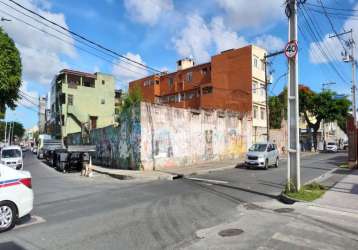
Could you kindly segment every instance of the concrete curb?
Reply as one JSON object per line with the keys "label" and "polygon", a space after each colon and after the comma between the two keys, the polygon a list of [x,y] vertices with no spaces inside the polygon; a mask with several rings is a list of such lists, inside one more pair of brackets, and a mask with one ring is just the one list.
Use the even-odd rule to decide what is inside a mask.
{"label": "concrete curb", "polygon": [[176,176],[173,175],[168,173],[160,175],[153,176],[146,176],[143,174],[139,172],[136,172],[131,175],[132,174],[127,174],[111,172],[97,169],[93,168],[92,170],[95,172],[102,174],[104,174],[110,176],[110,177],[122,180],[131,180],[138,179],[151,181],[156,180],[174,180]]}

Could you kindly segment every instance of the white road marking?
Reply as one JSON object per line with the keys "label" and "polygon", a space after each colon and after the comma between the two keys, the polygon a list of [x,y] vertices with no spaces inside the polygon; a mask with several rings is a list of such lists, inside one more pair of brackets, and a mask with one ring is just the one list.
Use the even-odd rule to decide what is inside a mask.
{"label": "white road marking", "polygon": [[229,182],[225,181],[217,180],[210,179],[198,178],[190,177],[186,177],[186,179],[197,181],[207,182],[210,183],[222,184],[226,184]]}
{"label": "white road marking", "polygon": [[349,217],[358,218],[358,214],[348,212],[344,211],[340,211],[334,210],[327,208],[317,206],[313,206],[312,205],[308,206],[309,209],[316,210],[323,212],[331,213],[334,214],[341,215]]}
{"label": "white road marking", "polygon": [[30,221],[26,222],[22,223],[24,224],[16,225],[15,229],[25,228],[26,227],[38,224],[44,223],[47,221],[41,217],[33,215],[33,217],[32,215]]}
{"label": "white road marking", "polygon": [[292,235],[285,235],[277,232],[273,235],[273,239],[292,244],[298,246],[305,247],[309,247],[314,249],[331,250],[342,250],[345,249],[331,244],[327,244],[322,242],[317,241]]}

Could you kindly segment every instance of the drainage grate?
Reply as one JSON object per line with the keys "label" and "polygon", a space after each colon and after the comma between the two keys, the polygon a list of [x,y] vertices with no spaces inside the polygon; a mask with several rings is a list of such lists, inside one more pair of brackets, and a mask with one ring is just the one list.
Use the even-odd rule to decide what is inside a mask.
{"label": "drainage grate", "polygon": [[292,208],[278,208],[280,209],[275,209],[272,211],[279,213],[290,213],[294,211],[294,209]]}
{"label": "drainage grate", "polygon": [[218,233],[220,236],[225,237],[230,237],[239,235],[243,233],[244,231],[241,229],[225,229],[227,230],[223,230]]}

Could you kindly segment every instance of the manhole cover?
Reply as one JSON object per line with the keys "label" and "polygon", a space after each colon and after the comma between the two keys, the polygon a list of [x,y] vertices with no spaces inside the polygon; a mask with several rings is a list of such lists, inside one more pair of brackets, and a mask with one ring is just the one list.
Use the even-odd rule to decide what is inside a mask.
{"label": "manhole cover", "polygon": [[227,230],[223,230],[218,233],[219,235],[223,237],[227,237],[236,236],[242,234],[244,231],[240,229],[225,229]]}
{"label": "manhole cover", "polygon": [[292,208],[278,208],[280,209],[275,209],[274,212],[281,213],[289,213],[294,211],[294,209]]}

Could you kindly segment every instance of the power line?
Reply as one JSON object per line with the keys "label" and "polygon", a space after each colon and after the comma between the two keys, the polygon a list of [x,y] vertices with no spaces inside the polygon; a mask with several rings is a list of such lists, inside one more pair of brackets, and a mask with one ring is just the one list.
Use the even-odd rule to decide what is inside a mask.
{"label": "power line", "polygon": [[[71,36],[68,32],[65,32],[57,29],[50,25],[39,20],[32,16],[25,13],[24,12],[17,9],[10,5],[5,3],[2,1],[0,1],[2,4],[31,19],[59,33],[84,45],[97,51],[113,58],[124,62],[132,66],[136,67],[140,69],[142,69],[144,68],[140,66],[124,60],[123,58],[118,58],[118,56],[116,56],[106,51],[101,50],[94,46],[76,37]],[[72,43],[68,41],[66,42],[71,45],[72,45]]]}
{"label": "power line", "polygon": [[[319,49],[322,55],[327,61],[328,64],[342,81],[343,82],[348,85],[349,85],[342,75],[331,60],[332,60],[332,58],[328,56],[328,55],[321,45],[320,42],[322,39],[319,32],[318,33],[317,28],[311,18],[308,14],[305,9],[303,9],[299,8],[303,11],[300,13],[302,13],[308,28],[309,32],[308,32],[315,42],[316,47]],[[328,52],[327,48],[326,49]],[[307,17],[306,15],[307,13]]]}
{"label": "power line", "polygon": [[78,49],[83,51],[91,55],[101,59],[110,63],[114,65],[116,65],[128,71],[130,71],[137,74],[142,74],[140,75],[145,76],[147,75],[142,72],[135,71],[125,66],[118,63],[114,63],[114,62],[104,57],[90,51],[75,44],[73,44],[70,42],[46,31],[35,26],[23,20],[22,19],[12,15],[9,13],[0,9],[0,12],[5,14],[16,20],[25,24],[38,31],[53,37],[65,43],[72,45]]}
{"label": "power line", "polygon": [[130,62],[137,64],[152,71],[159,73],[161,73],[161,71],[149,66],[145,65],[141,63],[131,59],[117,52],[102,45],[87,38],[82,35],[72,31],[65,27],[53,21],[48,19],[45,17],[34,11],[29,9],[13,0],[9,0],[9,1],[23,9],[27,11],[56,26],[85,41],[101,49],[111,53]]}
{"label": "power line", "polygon": [[[358,10],[356,9],[347,9],[341,8],[327,7],[327,6],[324,8],[331,10],[343,11],[352,12],[358,12]],[[314,7],[318,7],[318,8],[322,6],[310,3],[306,3],[304,4],[310,6]]]}
{"label": "power line", "polygon": [[[327,13],[327,12],[324,5],[323,4],[321,0],[318,0],[320,3],[324,12],[325,16],[326,16],[333,31],[336,36],[338,33],[335,28],[332,21]],[[343,42],[341,38],[339,37],[337,37],[338,41],[340,42],[342,46],[344,51],[346,50]]]}

